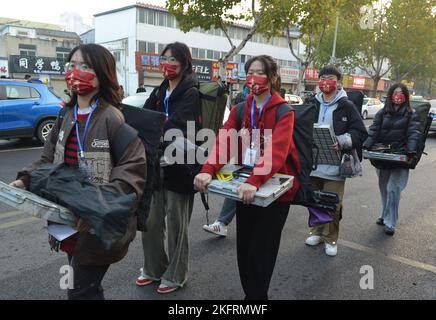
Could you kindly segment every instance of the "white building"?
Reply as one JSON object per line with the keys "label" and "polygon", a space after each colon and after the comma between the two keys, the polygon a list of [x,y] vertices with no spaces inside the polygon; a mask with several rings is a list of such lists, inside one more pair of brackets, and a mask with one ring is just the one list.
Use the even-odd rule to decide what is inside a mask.
{"label": "white building", "polygon": [[[198,28],[186,33],[177,28],[177,20],[164,8],[138,3],[137,4],[101,13],[95,15],[95,42],[104,45],[113,53],[117,61],[117,70],[120,84],[124,86],[125,92],[129,94],[135,94],[138,85],[158,86],[163,79],[154,65],[158,60],[154,57],[158,57],[166,44],[178,41],[186,43],[191,49],[192,55],[195,60],[196,69],[203,72],[203,80],[214,79],[214,63],[230,49],[230,44],[220,29],[214,29],[207,31]],[[246,73],[242,72],[244,63],[252,56],[266,54],[276,58],[281,68],[283,87],[291,90],[295,90],[298,77],[298,64],[289,49],[286,37],[275,37],[269,40],[259,34],[255,34],[245,47],[234,59],[235,64],[229,67],[230,76],[233,68],[233,77],[239,76],[237,82],[243,82]],[[229,30],[229,35],[237,46],[248,32],[249,28],[242,25],[234,25]],[[294,47],[296,52],[299,46],[296,40]]]}

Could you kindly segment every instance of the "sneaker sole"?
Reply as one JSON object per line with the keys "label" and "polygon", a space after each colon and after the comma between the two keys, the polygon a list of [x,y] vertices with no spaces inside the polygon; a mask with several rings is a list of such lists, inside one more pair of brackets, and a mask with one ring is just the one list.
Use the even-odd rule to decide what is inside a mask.
{"label": "sneaker sole", "polygon": [[319,245],[323,243],[325,241],[321,240],[319,241],[321,242],[314,244],[310,244],[306,242],[305,243],[307,246],[314,247]]}
{"label": "sneaker sole", "polygon": [[223,235],[225,234],[222,234],[215,232],[214,231],[203,228],[203,230],[209,233],[223,237],[226,237],[227,235],[228,234]]}
{"label": "sneaker sole", "polygon": [[172,288],[168,288],[162,289],[158,288],[157,293],[162,294],[166,294],[171,293],[179,289],[179,287],[176,287]]}
{"label": "sneaker sole", "polygon": [[140,280],[136,280],[136,285],[141,287],[143,286],[147,286],[153,283],[154,281],[149,279],[148,281]]}

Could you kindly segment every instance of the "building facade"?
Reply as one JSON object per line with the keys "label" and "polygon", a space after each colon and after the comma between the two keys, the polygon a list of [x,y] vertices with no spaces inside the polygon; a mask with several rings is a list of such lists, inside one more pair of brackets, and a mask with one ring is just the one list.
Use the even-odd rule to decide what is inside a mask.
{"label": "building facade", "polygon": [[16,79],[23,79],[26,74],[30,75],[35,79],[39,79],[55,89],[59,96],[63,96],[64,92],[66,88],[64,78],[65,73],[64,66],[64,60],[68,55],[72,48],[80,44],[80,38],[76,33],[63,31],[58,29],[49,29],[38,27],[37,22],[32,26],[20,24],[18,20],[13,23],[8,23],[0,25],[0,65],[1,75]]}
{"label": "building facade", "polygon": [[[117,61],[117,70],[120,84],[124,86],[126,94],[134,94],[139,85],[156,86],[161,83],[162,77],[159,68],[158,57],[167,43],[178,41],[186,43],[190,47],[194,62],[194,68],[201,82],[217,79],[218,60],[230,50],[230,44],[220,29],[203,30],[198,27],[187,33],[182,32],[178,27],[176,19],[164,8],[138,3],[137,4],[102,13],[95,14],[95,42],[106,46],[114,55]],[[295,90],[298,82],[298,64],[289,49],[286,37],[275,37],[268,39],[256,33],[240,53],[227,65],[227,80],[234,84],[234,89],[240,89],[245,79],[244,64],[250,57],[262,54],[270,55],[276,59],[281,68],[283,87],[290,91]],[[237,46],[249,31],[249,27],[242,25],[235,25],[229,28],[229,35]],[[293,46],[297,52],[299,46],[296,40]]]}

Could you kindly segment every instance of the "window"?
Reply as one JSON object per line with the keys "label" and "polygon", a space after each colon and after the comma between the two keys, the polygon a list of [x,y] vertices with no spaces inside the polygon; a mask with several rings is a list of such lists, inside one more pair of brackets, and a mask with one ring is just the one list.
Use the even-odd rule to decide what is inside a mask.
{"label": "window", "polygon": [[199,53],[199,49],[197,48],[192,48],[192,57],[194,58],[198,58]]}
{"label": "window", "polygon": [[138,22],[141,23],[146,23],[146,10],[142,9],[141,8],[138,12]]}
{"label": "window", "polygon": [[120,51],[114,51],[113,54],[114,57],[116,62],[120,62],[121,60],[121,55]]}
{"label": "window", "polygon": [[218,51],[213,51],[213,59],[215,60],[219,60],[220,58],[220,52]]}
{"label": "window", "polygon": [[144,41],[138,41],[138,51],[146,52],[147,49],[146,46],[147,43]]}
{"label": "window", "polygon": [[155,43],[147,42],[147,51],[145,52],[150,53],[155,53],[156,45]]}
{"label": "window", "polygon": [[217,36],[222,36],[222,30],[218,28],[214,30],[214,34]]}
{"label": "window", "polygon": [[36,45],[19,44],[19,49],[20,55],[29,56],[36,56]]}
{"label": "window", "polygon": [[212,60],[213,58],[213,51],[211,50],[207,50],[207,59],[208,59]]}
{"label": "window", "polygon": [[228,32],[229,36],[231,39],[235,39],[235,28],[231,27],[229,27]]}
{"label": "window", "polygon": [[30,99],[39,98],[40,96],[38,92],[33,88],[25,86],[19,86],[7,85],[6,88],[6,99],[10,100],[23,99]]}
{"label": "window", "polygon": [[18,36],[26,36],[26,38],[29,34],[27,33],[29,32],[19,31],[17,32]]}
{"label": "window", "polygon": [[206,56],[206,50],[204,49],[199,49],[199,54],[198,58],[200,59],[204,59]]}
{"label": "window", "polygon": [[167,22],[166,26],[169,28],[174,28],[175,20],[175,18],[173,16],[169,15],[167,15],[167,19],[166,23]]}
{"label": "window", "polygon": [[147,23],[151,25],[155,25],[155,12],[150,10],[147,10]]}
{"label": "window", "polygon": [[166,45],[167,44],[158,44],[158,53],[161,54],[164,49]]}
{"label": "window", "polygon": [[158,25],[160,26],[164,26],[166,25],[165,21],[166,23],[166,13],[159,12],[158,14],[157,12],[158,18]]}
{"label": "window", "polygon": [[61,47],[57,47],[56,49],[56,53],[57,59],[63,59],[65,60],[68,56],[71,50],[72,49]]}

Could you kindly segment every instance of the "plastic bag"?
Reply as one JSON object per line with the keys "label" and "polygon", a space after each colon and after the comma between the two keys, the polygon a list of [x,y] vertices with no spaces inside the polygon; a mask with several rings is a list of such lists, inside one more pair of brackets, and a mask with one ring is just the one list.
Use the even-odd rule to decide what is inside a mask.
{"label": "plastic bag", "polygon": [[340,169],[340,176],[343,178],[353,178],[358,176],[362,176],[362,167],[355,149],[353,149],[351,153],[345,153],[342,158]]}

